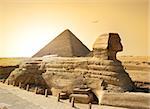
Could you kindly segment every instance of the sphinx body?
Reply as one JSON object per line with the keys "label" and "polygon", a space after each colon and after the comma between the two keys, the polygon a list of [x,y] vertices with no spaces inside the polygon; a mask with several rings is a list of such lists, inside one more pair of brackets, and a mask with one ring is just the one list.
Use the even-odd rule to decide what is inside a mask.
{"label": "sphinx body", "polygon": [[[53,82],[51,83],[47,82],[48,84],[52,84],[55,83],[55,85],[58,84],[58,86],[62,84],[63,87],[63,80],[68,80],[64,83],[69,83],[67,85],[70,83],[71,90],[75,87],[79,87],[79,85],[81,85],[85,84],[92,88],[94,90],[101,89],[100,81],[103,80],[106,82],[107,86],[105,86],[105,89],[110,92],[118,92],[131,91],[135,88],[132,81],[128,74],[124,69],[124,68],[119,60],[117,60],[116,56],[117,52],[122,51],[123,47],[121,43],[121,39],[117,33],[110,33],[108,34],[104,34],[98,37],[95,42],[93,46],[93,57],[89,57],[71,58],[53,58],[54,61],[47,61],[46,67],[47,69],[43,76],[45,75],[45,79],[49,75],[50,75],[51,79],[46,79],[45,80],[49,81],[55,79],[53,80],[58,80],[57,82]],[[59,79],[56,77],[60,77],[62,81],[58,83]],[[57,78],[54,79],[53,76]],[[99,84],[100,85],[95,85],[95,84]]]}

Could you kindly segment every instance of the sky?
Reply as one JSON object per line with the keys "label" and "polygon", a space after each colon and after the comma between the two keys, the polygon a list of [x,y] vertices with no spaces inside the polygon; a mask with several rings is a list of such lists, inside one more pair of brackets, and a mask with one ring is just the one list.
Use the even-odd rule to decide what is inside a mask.
{"label": "sky", "polygon": [[70,29],[90,50],[92,50],[92,46],[97,37],[104,33],[115,32],[119,33],[120,37],[121,37],[124,50],[123,52],[119,53],[119,55],[124,55],[145,56],[150,55],[150,34],[148,30],[150,30],[150,21],[147,19],[150,19],[150,8],[148,8],[150,5],[149,0],[0,0],[0,57],[29,57],[33,55],[37,52],[48,43],[66,29]]}
{"label": "sky", "polygon": [[[150,57],[150,20],[148,20],[148,54]],[[148,3],[148,19],[150,19],[150,0]]]}

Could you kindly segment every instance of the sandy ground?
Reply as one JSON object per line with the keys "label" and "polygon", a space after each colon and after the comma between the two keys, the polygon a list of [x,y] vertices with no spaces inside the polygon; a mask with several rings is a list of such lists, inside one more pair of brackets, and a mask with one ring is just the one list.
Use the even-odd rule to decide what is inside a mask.
{"label": "sandy ground", "polygon": [[0,58],[0,66],[14,66],[18,65],[23,61],[28,59],[30,59],[26,57],[26,58],[21,57],[17,57],[15,58]]}
{"label": "sandy ground", "polygon": [[[72,108],[71,105],[68,100],[64,100],[59,102],[57,102],[57,98],[52,96],[48,96],[47,99],[45,96],[41,95],[34,94],[33,92],[29,92],[22,89],[20,89],[17,87],[15,87],[1,83],[0,84],[0,107],[5,106],[9,108],[7,109],[88,109],[88,105],[84,104],[79,104],[75,103],[75,108]],[[92,105],[92,109],[128,109],[126,108],[116,107],[108,106]]]}
{"label": "sandy ground", "polygon": [[117,56],[118,59],[122,61],[137,61],[142,62],[143,61],[148,62],[149,61],[150,63],[150,56]]}
{"label": "sandy ground", "polygon": [[150,83],[150,56],[118,56],[118,59],[121,60],[121,61],[123,65],[126,69],[127,73],[129,73],[129,75],[132,79],[133,81],[146,82]]}

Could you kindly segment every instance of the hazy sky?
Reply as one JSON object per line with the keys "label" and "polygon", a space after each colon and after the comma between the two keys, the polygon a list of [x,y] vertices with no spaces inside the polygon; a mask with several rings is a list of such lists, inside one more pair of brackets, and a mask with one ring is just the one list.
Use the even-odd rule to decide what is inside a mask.
{"label": "hazy sky", "polygon": [[118,32],[122,40],[124,47],[124,51],[119,55],[148,55],[148,45],[150,47],[150,39],[148,36],[148,14],[150,11],[148,11],[148,0],[0,0],[0,57],[6,57],[31,56],[36,53],[40,49],[54,38],[64,30],[68,28],[92,51],[92,46],[96,38],[100,35],[104,33],[111,32]]}
{"label": "hazy sky", "polygon": [[150,0],[149,0],[148,5],[149,3],[148,8],[148,20],[149,18],[148,23],[148,54],[150,57]]}

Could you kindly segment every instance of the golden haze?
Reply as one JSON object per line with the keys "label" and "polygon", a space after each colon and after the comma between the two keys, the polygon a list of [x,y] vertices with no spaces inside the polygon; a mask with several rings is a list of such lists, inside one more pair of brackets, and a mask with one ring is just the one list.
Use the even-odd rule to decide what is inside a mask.
{"label": "golden haze", "polygon": [[95,41],[96,37],[103,33],[110,32],[118,32],[122,38],[122,42],[124,46],[124,51],[119,55],[150,55],[148,48],[148,46],[150,50],[150,39],[148,36],[148,14],[150,11],[148,11],[148,0],[89,0],[85,1],[81,0],[0,0],[0,57],[10,57],[31,56],[34,54],[45,45],[49,42],[60,33],[64,30],[68,28],[90,49],[92,49],[92,45]]}

